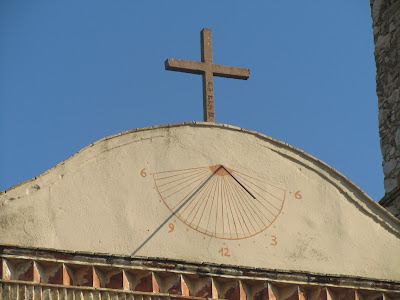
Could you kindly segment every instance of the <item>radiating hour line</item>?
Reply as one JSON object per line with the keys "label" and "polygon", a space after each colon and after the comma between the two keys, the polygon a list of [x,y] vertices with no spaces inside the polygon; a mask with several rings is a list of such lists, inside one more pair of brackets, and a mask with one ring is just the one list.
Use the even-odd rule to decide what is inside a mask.
{"label": "radiating hour line", "polygon": [[285,192],[285,190],[269,183],[263,181],[259,179],[255,178],[243,173],[239,172],[235,170],[232,170],[233,173],[242,175],[243,176],[250,178],[259,182],[280,190],[283,192]]}
{"label": "radiating hour line", "polygon": [[221,176],[219,176],[218,178],[218,182],[217,193],[216,191],[217,197],[215,215],[215,227],[214,231],[216,235],[217,232],[218,217],[219,205],[219,201],[221,186]]}
{"label": "radiating hour line", "polygon": [[[203,189],[201,195],[199,192],[199,197],[194,200],[196,200],[195,204],[193,200],[193,202],[187,205],[187,208],[191,207],[191,209],[189,213],[187,215],[185,221],[187,221],[191,215],[198,205],[202,203],[202,201],[205,197],[209,189],[210,191],[211,187],[209,185]],[[191,204],[193,203],[194,205]]]}
{"label": "radiating hour line", "polygon": [[[192,182],[189,183],[185,186],[169,195],[164,197],[164,199],[166,199],[176,194],[186,188],[190,186],[194,183],[197,181],[195,180],[205,180],[206,177],[207,179],[207,174],[205,175],[200,176],[202,177],[197,178]],[[166,191],[163,191],[160,193],[164,193]],[[187,182],[182,182],[181,185],[184,183],[185,183]]]}
{"label": "radiating hour line", "polygon": [[192,178],[190,178],[182,182],[176,184],[160,192],[165,193],[167,191],[172,189],[178,186],[182,185],[182,184],[192,180],[195,180],[196,182],[197,179],[203,177],[201,176],[206,176],[209,174],[205,173],[200,173],[202,174],[199,174]]}
{"label": "radiating hour line", "polygon": [[[251,220],[247,214],[247,213],[242,204],[244,202],[239,200],[243,200],[241,196],[238,192],[237,190],[237,186],[235,186],[233,181],[232,179],[228,179],[231,181],[230,184],[232,187],[236,192],[236,196],[238,200],[238,204],[240,205],[241,209],[242,210],[239,212],[243,211],[247,218],[248,222],[251,226],[255,232],[257,231],[254,226]],[[243,216],[243,220],[247,228],[247,223]]]}
{"label": "radiating hour line", "polygon": [[219,201],[221,209],[220,210],[220,215],[217,210],[218,220],[219,218],[221,222],[219,223],[222,223],[222,236],[224,236],[224,226],[223,209],[223,187],[222,180],[223,176],[220,176],[220,180],[221,182],[219,194],[220,201]]}
{"label": "radiating hour line", "polygon": [[[248,197],[245,198],[246,204],[247,202],[249,206],[257,216],[263,224],[265,226],[267,225],[263,222],[263,218],[261,218],[255,210],[254,207],[258,209],[258,211],[268,220],[266,221],[270,221],[268,217],[262,212],[256,203],[257,202],[259,202],[263,207],[267,209],[257,198],[253,199],[251,199]],[[245,193],[243,192],[241,193],[245,195]],[[240,190],[239,191],[240,193]]]}
{"label": "radiating hour line", "polygon": [[[191,174],[184,177],[179,178],[172,181],[166,182],[160,185],[158,185],[158,187],[162,187],[162,186],[170,184],[174,182],[188,178],[194,176],[204,173],[208,173],[207,170],[199,170],[201,171],[194,172],[190,172]],[[161,179],[156,179],[159,180]]]}
{"label": "radiating hour line", "polygon": [[[202,203],[202,199],[204,199],[205,198],[208,191],[209,190],[211,190],[212,186],[213,185],[207,185],[207,186],[203,191],[202,195],[201,196],[194,206],[191,211],[186,218],[185,220],[186,222],[188,218],[189,218],[191,214],[198,204]],[[215,181],[215,178],[213,178],[211,179]],[[190,203],[189,205],[186,207],[189,207]],[[194,218],[196,216],[192,217]],[[198,194],[200,194],[199,192]],[[192,220],[193,222],[193,218]],[[183,212],[182,213],[183,215]],[[191,225],[191,222],[190,223]]]}
{"label": "radiating hour line", "polygon": [[[224,195],[225,189],[225,187],[222,183],[221,196],[221,204],[222,210],[221,208],[222,230],[222,236],[224,239],[225,235],[225,224],[224,207],[224,199],[225,199],[223,195]],[[225,176],[221,177],[223,179],[224,177]]]}
{"label": "radiating hour line", "polygon": [[215,198],[215,194],[216,190],[215,188],[214,191],[211,204],[210,211],[208,215],[209,215],[209,216],[207,224],[205,231],[206,231],[207,233],[209,224],[211,217],[212,213],[212,209]]}
{"label": "radiating hour line", "polygon": [[[230,232],[231,226],[230,228],[230,223],[227,204],[226,198],[227,200],[226,193],[226,187],[224,183],[223,185],[223,192],[222,199],[223,203],[222,204],[224,209],[222,212],[222,218],[224,221],[226,215],[227,224],[228,230],[227,230],[231,237],[232,239],[232,235]],[[225,227],[223,227],[223,239],[225,236]]]}
{"label": "radiating hour line", "polygon": [[[256,218],[254,218],[254,219],[257,224],[261,229],[266,226],[267,226],[263,221],[261,217],[258,214],[253,207],[254,205],[257,209],[258,208],[255,204],[254,201],[257,201],[256,197],[255,199],[248,197],[249,196],[239,189],[237,189],[237,191],[238,193],[243,195],[243,202],[246,206],[248,209],[250,214],[252,214],[251,210],[253,210],[253,213],[256,215],[263,225],[260,225]],[[262,213],[261,210],[260,212]],[[268,218],[267,220],[269,221]]]}
{"label": "radiating hour line", "polygon": [[[273,197],[281,201],[281,199],[267,191],[258,186],[254,183],[253,183],[241,175],[238,175],[236,176],[240,177],[244,180],[250,183],[260,189],[267,193]],[[252,178],[251,176],[250,178]],[[283,189],[282,191],[284,191]]]}
{"label": "radiating hour line", "polygon": [[229,188],[230,192],[232,196],[232,203],[235,210],[238,222],[240,225],[243,235],[246,235],[245,230],[246,228],[248,232],[250,236],[251,235],[250,231],[246,223],[245,222],[239,206],[237,202],[237,195],[235,194],[233,189],[230,184],[230,178],[228,178],[227,181],[227,185]]}
{"label": "radiating hour line", "polygon": [[276,215],[271,211],[263,204],[259,201],[259,198],[261,198],[267,202],[268,204],[274,208],[279,212],[279,209],[275,207],[272,203],[260,195],[255,189],[250,186],[249,187],[253,192],[259,196],[257,199],[262,206],[266,209],[274,216]]}
{"label": "radiating hour line", "polygon": [[[179,176],[181,176],[187,174],[198,172],[204,171],[207,172],[209,168],[198,168],[189,171],[177,174],[164,177],[157,178],[158,182],[160,180],[164,180]],[[158,175],[161,173],[157,173],[154,175]],[[172,172],[173,171],[169,171],[168,173]]]}
{"label": "radiating hour line", "polygon": [[[204,202],[206,198],[208,198],[212,190],[216,180],[214,176],[212,179],[213,180],[212,184],[211,181],[208,190],[204,192],[204,197],[199,201],[198,202],[199,205],[197,210],[189,224],[193,229],[192,224],[194,221]],[[202,214],[196,227],[196,230],[198,226],[201,221],[202,217]],[[207,195],[208,192],[208,197]]]}
{"label": "radiating hour line", "polygon": [[[181,212],[178,213],[182,216],[183,216],[185,212],[191,205],[191,204],[195,202],[195,199],[196,201],[198,197],[201,198],[201,197],[204,193],[204,191],[209,187],[206,187],[202,189],[194,196],[192,198],[185,206],[184,210]],[[187,221],[187,217],[186,220],[184,221]]]}
{"label": "radiating hour line", "polygon": [[216,205],[215,216],[215,227],[214,231],[216,235],[217,232],[218,216],[219,197],[220,193],[221,185],[221,176],[219,176],[218,179],[217,197]]}
{"label": "radiating hour line", "polygon": [[[173,207],[173,211],[174,210],[188,197],[199,187],[200,187],[201,184],[206,181],[208,177],[206,175],[203,180],[188,193],[180,202]],[[182,190],[187,187],[185,187],[180,190]],[[201,189],[202,189],[205,187],[203,186]]]}
{"label": "radiating hour line", "polygon": [[[228,196],[228,189],[226,186],[226,201],[227,201],[229,206],[229,210],[231,211],[232,218],[234,225],[234,226],[236,233],[238,239],[237,227],[236,229],[236,224],[233,213],[231,207],[230,200]],[[229,220],[229,215],[228,217],[228,222]],[[232,234],[231,232],[231,236],[232,238]],[[224,180],[226,180],[225,177]]]}
{"label": "radiating hour line", "polygon": [[166,171],[154,173],[156,174],[159,175],[157,174],[162,174],[175,172],[179,172],[192,170],[203,169],[209,169],[209,167],[200,167],[196,168],[192,168],[179,170]]}
{"label": "radiating hour line", "polygon": [[[259,198],[261,197],[262,199],[266,200],[269,203],[267,200],[262,197],[261,196],[256,198],[256,199],[260,204],[263,207],[274,217],[277,215],[275,214],[266,206],[261,202]],[[254,189],[254,193],[257,194],[259,194],[255,191]],[[270,220],[270,219],[266,217],[269,222]]]}
{"label": "radiating hour line", "polygon": [[[235,191],[240,195],[238,195],[238,197],[241,201],[239,202],[246,217],[247,223],[250,224],[254,231],[255,232],[259,231],[260,230],[255,228],[257,227],[262,228],[256,218],[252,218],[253,215],[252,214],[247,204],[246,198],[239,194],[240,192],[239,191]],[[235,189],[236,190],[236,187],[234,187]]]}
{"label": "radiating hour line", "polygon": [[[236,192],[238,196],[242,201],[240,201],[241,204],[242,202],[251,216],[251,212],[247,204],[248,198],[248,194],[244,193],[240,188],[233,184],[232,185]],[[245,208],[243,206],[243,211],[244,211],[249,221],[249,222],[252,226],[255,231],[257,231],[254,226],[252,222],[251,221],[250,217],[248,217],[247,213]],[[254,219],[255,223],[260,227],[256,219]]]}
{"label": "radiating hour line", "polygon": [[248,222],[253,228],[255,232],[259,231],[260,230],[255,228],[256,226],[261,227],[259,223],[256,218],[250,218],[254,215],[253,214],[250,209],[248,203],[249,200],[253,199],[253,195],[250,199],[248,192],[243,190],[238,186],[234,184],[234,181],[230,180],[231,185],[233,189],[234,189],[238,196],[238,199],[240,199],[240,203],[241,207],[247,218]]}
{"label": "radiating hour line", "polygon": [[[232,191],[233,198],[233,203],[235,207],[236,205],[238,219],[241,224],[242,230],[244,234],[244,228],[245,226],[247,230],[250,235],[251,235],[251,233],[244,218],[240,207],[239,206],[240,202],[236,195],[233,191],[234,191],[232,187],[231,188],[230,180],[232,179],[228,179],[228,185]],[[240,213],[240,218],[239,216]],[[242,223],[243,220],[243,224]],[[244,224],[244,226],[242,225]]]}
{"label": "radiating hour line", "polygon": [[[276,196],[265,190],[252,182],[244,177],[242,177],[242,180],[246,181],[250,184],[264,192],[265,192],[272,197],[279,200],[280,201],[282,201],[282,199],[280,199]],[[274,206],[271,202],[266,199],[267,198],[261,197],[266,201],[272,206],[276,209],[279,210],[279,209]],[[254,192],[256,192],[254,188],[252,188],[249,186]],[[241,177],[239,174],[238,177]],[[262,196],[259,194],[258,194],[258,195]]]}
{"label": "radiating hour line", "polygon": [[[231,207],[233,207],[233,209],[234,213],[232,213],[232,217],[237,220],[237,227],[235,227],[237,236],[239,239],[239,234],[238,229],[242,228],[242,233],[243,231],[243,226],[240,220],[239,213],[238,215],[237,209],[234,202],[235,202],[234,198],[232,194],[232,192],[228,184],[229,183],[225,183],[227,184],[227,193],[229,194],[229,198],[231,203]],[[228,179],[224,178],[225,181],[228,181],[226,180]],[[236,222],[235,223],[236,225]]]}
{"label": "radiating hour line", "polygon": [[[212,237],[231,240],[236,240],[253,236],[269,227],[281,212],[285,199],[286,191],[266,182],[221,165],[152,173],[157,190],[165,205],[183,222],[194,230]],[[179,206],[179,211],[175,210]]]}
{"label": "radiating hour line", "polygon": [[208,202],[210,198],[210,196],[212,192],[213,191],[215,190],[214,187],[216,184],[217,180],[218,179],[214,178],[213,187],[210,191],[209,195],[205,204],[204,208],[200,217],[200,219],[196,228],[197,229],[199,225],[201,220],[202,220],[204,212],[206,209]]}

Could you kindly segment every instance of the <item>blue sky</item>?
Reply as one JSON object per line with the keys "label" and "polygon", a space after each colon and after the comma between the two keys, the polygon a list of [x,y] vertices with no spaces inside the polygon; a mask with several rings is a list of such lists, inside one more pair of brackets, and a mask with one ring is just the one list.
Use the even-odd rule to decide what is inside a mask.
{"label": "blue sky", "polygon": [[378,132],[378,111],[375,87],[375,71],[372,25],[369,2],[360,0],[316,1],[126,1],[16,1],[6,0],[0,2],[0,139],[0,190],[4,190],[40,174],[68,158],[86,146],[104,137],[135,128],[192,121],[202,121],[202,103],[201,76],[165,71],[164,62],[166,58],[200,61],[200,32],[202,28],[212,28],[214,64],[250,68],[251,75],[248,81],[214,78],[216,122],[235,125],[262,133],[301,149],[332,166],[360,187],[376,201],[384,195]]}

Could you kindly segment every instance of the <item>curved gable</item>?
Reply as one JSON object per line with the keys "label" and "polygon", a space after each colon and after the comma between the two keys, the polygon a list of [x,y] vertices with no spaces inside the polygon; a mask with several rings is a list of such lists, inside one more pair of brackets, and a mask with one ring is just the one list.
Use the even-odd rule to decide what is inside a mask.
{"label": "curved gable", "polygon": [[342,175],[325,164],[297,149],[263,135],[231,126],[205,123],[186,123],[133,130],[100,140],[33,180],[28,181],[0,194],[0,243],[81,251],[104,252],[115,254],[180,259],[190,261],[343,275],[360,276],[389,280],[399,279],[400,273],[400,223]]}

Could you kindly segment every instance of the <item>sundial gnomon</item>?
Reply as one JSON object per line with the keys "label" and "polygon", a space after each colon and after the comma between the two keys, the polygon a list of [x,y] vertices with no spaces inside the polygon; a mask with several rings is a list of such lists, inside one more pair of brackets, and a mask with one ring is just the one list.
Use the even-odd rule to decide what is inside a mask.
{"label": "sundial gnomon", "polygon": [[202,167],[153,173],[153,176],[157,190],[164,203],[173,214],[189,227],[203,234],[220,239],[237,240],[251,237],[263,231],[271,225],[281,212],[285,199],[286,191],[278,187],[259,179],[221,165]]}

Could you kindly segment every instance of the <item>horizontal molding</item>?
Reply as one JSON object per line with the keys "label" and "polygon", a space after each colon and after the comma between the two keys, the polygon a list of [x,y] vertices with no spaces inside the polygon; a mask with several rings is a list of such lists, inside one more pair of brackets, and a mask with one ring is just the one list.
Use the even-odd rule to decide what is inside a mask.
{"label": "horizontal molding", "polygon": [[[48,288],[56,295],[65,289],[72,289],[84,291],[99,291],[121,293],[125,292],[162,297],[170,297],[190,299],[200,299],[209,298],[216,299],[245,300],[250,299],[259,300],[263,299],[280,300],[379,300],[400,300],[400,282],[390,282],[358,277],[335,276],[295,272],[287,272],[257,268],[250,268],[222,265],[200,264],[160,259],[123,257],[90,253],[81,253],[40,249],[32,249],[13,246],[2,246],[0,254],[0,283],[3,289],[12,285],[14,289],[32,287]],[[9,299],[0,293],[0,299]]]}

